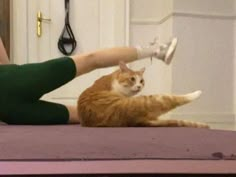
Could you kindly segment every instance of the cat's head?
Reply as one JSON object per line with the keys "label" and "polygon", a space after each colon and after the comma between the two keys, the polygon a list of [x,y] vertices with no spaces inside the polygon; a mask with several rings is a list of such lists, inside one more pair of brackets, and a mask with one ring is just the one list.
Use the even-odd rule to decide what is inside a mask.
{"label": "cat's head", "polygon": [[143,77],[143,74],[145,70],[145,68],[142,69],[138,71],[134,71],[128,68],[124,62],[120,62],[119,66],[120,68],[116,75],[115,76],[112,84],[112,88],[114,91],[126,96],[131,96],[135,95],[140,92],[143,88],[145,84]]}

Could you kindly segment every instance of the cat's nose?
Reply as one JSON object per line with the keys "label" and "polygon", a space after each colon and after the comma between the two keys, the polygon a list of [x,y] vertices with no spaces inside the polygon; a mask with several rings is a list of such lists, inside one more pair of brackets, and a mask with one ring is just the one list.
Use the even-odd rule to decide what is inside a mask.
{"label": "cat's nose", "polygon": [[140,90],[141,88],[141,86],[137,86],[137,89]]}

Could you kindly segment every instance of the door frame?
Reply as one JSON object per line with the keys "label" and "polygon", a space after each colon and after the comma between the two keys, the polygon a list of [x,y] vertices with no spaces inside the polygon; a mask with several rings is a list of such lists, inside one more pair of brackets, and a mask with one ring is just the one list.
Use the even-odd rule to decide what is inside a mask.
{"label": "door frame", "polygon": [[[129,45],[130,19],[130,0],[99,0],[99,4],[100,22],[101,22],[100,29],[100,47],[125,46]],[[11,28],[11,39],[12,43],[11,48],[11,53],[12,61],[17,64],[21,64],[28,63],[29,59],[29,54],[30,46],[28,45],[30,40],[28,34],[29,29],[28,14],[28,0],[11,0],[11,19],[12,23]],[[111,7],[113,8],[106,8]]]}
{"label": "door frame", "polygon": [[28,33],[27,14],[28,16],[27,4],[27,0],[20,0],[22,1],[15,0],[11,0],[11,22],[12,20],[11,27],[11,39],[12,43],[11,48],[11,55],[12,59],[11,59],[13,63],[20,64],[26,63],[26,59],[28,58]]}

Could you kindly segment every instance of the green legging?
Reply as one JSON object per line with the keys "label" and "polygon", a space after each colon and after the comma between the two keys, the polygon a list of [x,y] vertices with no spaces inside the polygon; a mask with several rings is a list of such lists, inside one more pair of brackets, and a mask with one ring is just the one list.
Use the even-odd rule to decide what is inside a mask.
{"label": "green legging", "polygon": [[40,100],[43,95],[61,86],[70,81],[75,77],[76,73],[76,69],[74,61],[68,57],[61,58],[50,60],[42,63],[38,63],[21,65],[9,64],[11,65],[0,65],[0,120],[8,124],[40,125],[63,124],[67,124],[69,120],[69,113],[67,109],[64,105],[44,101]]}

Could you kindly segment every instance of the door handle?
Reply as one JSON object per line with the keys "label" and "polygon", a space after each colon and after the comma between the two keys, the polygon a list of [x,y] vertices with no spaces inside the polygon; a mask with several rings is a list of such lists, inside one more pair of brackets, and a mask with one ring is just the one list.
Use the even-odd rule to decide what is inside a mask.
{"label": "door handle", "polygon": [[37,36],[40,37],[42,36],[42,23],[43,21],[50,22],[51,22],[51,19],[49,19],[43,18],[42,12],[40,11],[38,11],[37,16]]}

